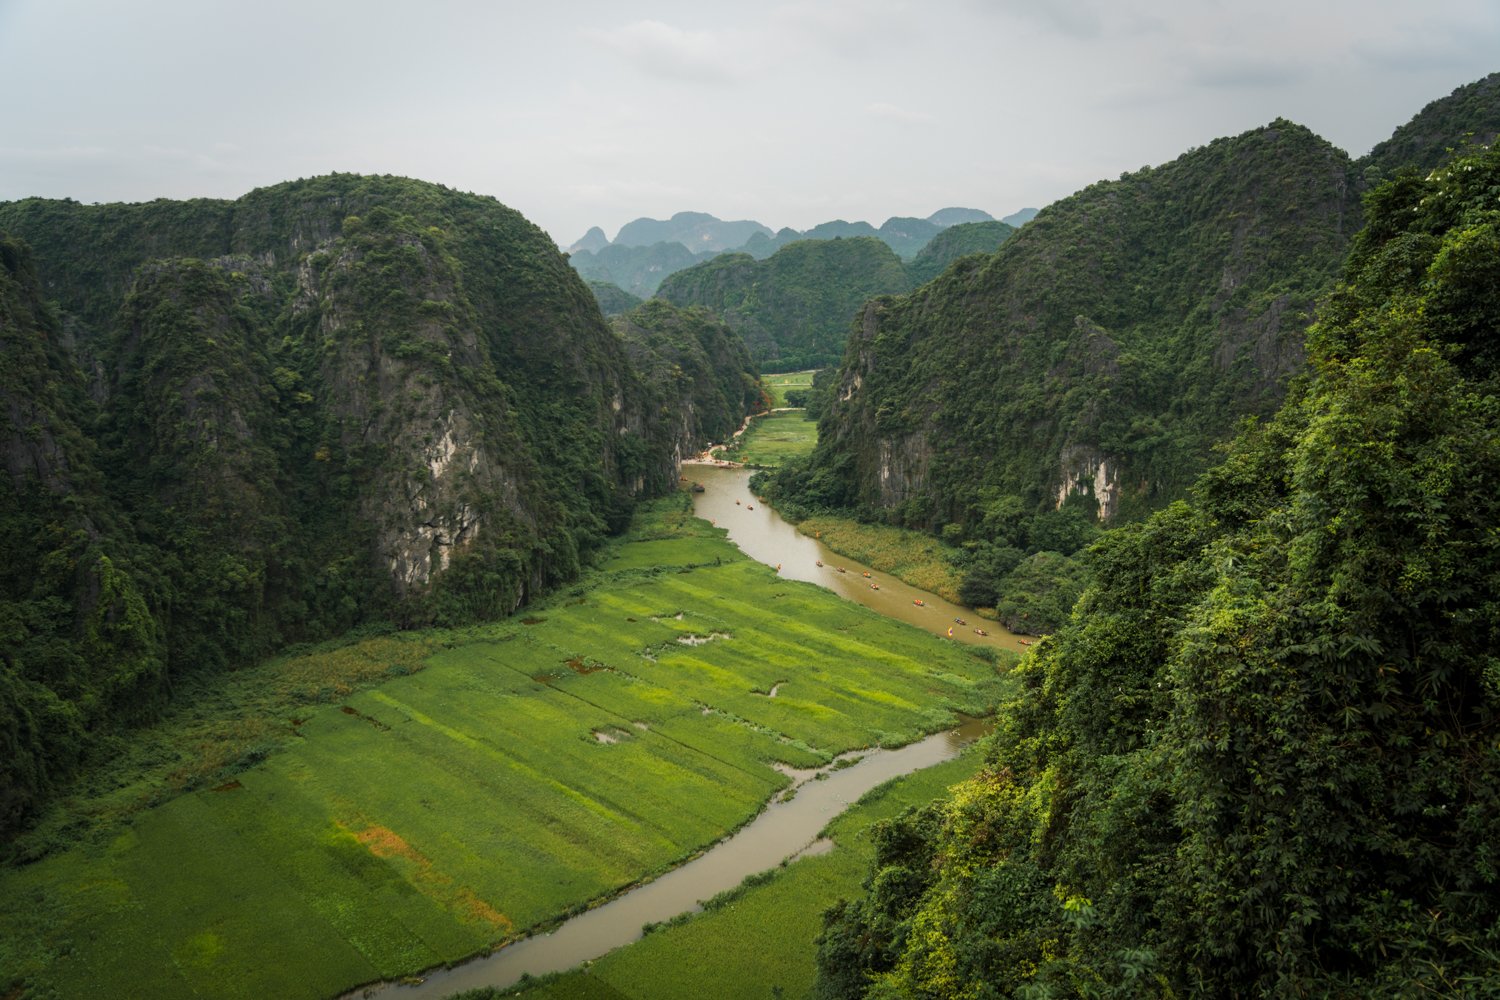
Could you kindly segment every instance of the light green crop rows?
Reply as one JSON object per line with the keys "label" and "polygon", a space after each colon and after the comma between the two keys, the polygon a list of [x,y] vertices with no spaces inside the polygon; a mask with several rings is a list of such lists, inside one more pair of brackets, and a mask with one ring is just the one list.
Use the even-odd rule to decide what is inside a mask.
{"label": "light green crop rows", "polygon": [[585,586],[527,615],[454,639],[422,669],[279,721],[298,733],[285,748],[217,787],[184,794],[133,816],[113,833],[0,875],[0,985],[26,983],[34,996],[319,997],[464,957],[664,869],[747,821],[786,779],[769,764],[812,765],[850,747],[906,741],[946,724],[953,710],[977,712],[994,704],[1000,680],[994,664],[746,560],[714,531],[669,502],[656,510]]}
{"label": "light green crop rows", "polygon": [[713,903],[705,913],[660,928],[636,943],[614,951],[581,970],[556,977],[522,993],[526,1000],[571,1000],[596,997],[611,1000],[695,1000],[709,996],[722,1000],[756,1000],[776,996],[798,1000],[809,996],[815,975],[816,939],[822,928],[821,914],[838,899],[860,896],[873,856],[871,826],[909,807],[933,800],[976,771],[982,756],[972,751],[962,757],[879,786],[831,823],[827,832],[838,845],[831,853],[799,860]]}

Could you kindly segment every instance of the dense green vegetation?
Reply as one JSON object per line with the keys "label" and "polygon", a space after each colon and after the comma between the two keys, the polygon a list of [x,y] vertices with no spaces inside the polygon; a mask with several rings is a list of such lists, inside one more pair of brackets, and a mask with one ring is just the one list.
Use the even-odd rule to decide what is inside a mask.
{"label": "dense green vegetation", "polygon": [[582,969],[525,989],[465,993],[464,1000],[484,1000],[518,994],[530,1000],[572,1000],[594,996],[614,1000],[682,1000],[783,997],[792,1000],[809,997],[814,981],[819,915],[841,897],[856,893],[886,834],[887,824],[907,809],[927,803],[976,771],[980,756],[975,751],[877,787],[830,823],[824,834],[838,845],[831,853],[802,859],[746,881],[744,885],[708,901],[703,913],[660,927],[636,943],[613,952]]}
{"label": "dense green vegetation", "polygon": [[1358,162],[1363,178],[1377,180],[1408,166],[1426,171],[1439,166],[1447,160],[1451,150],[1468,145],[1486,145],[1500,137],[1500,73],[1494,73],[1476,82],[1457,88],[1452,94],[1432,102],[1394,133],[1390,139],[1378,144]]}
{"label": "dense green vegetation", "polygon": [[934,278],[960,257],[975,254],[992,254],[1016,232],[1016,228],[998,220],[957,224],[939,233],[917,253],[908,266],[914,285],[922,284]]}
{"label": "dense green vegetation", "polygon": [[746,415],[764,410],[767,398],[742,340],[702,308],[680,309],[662,300],[651,300],[614,319],[612,325],[649,390],[657,394],[655,405],[663,420],[679,422],[682,429],[678,437],[683,457],[694,454],[702,444],[726,440],[740,427]]}
{"label": "dense green vegetation", "polygon": [[1009,628],[1040,634],[1060,626],[1087,577],[1077,555],[1103,526],[1140,517],[1184,492],[1240,418],[1272,413],[1302,357],[1302,331],[1318,298],[1329,290],[1357,219],[1354,203],[1363,176],[1376,177],[1396,153],[1422,161],[1499,115],[1493,77],[1430,107],[1394,136],[1390,149],[1356,163],[1303,128],[1283,122],[1191,151],[1172,163],[1102,182],[1047,208],[990,257],[963,258],[909,296],[873,301],[855,323],[843,367],[812,399],[822,411],[819,446],[808,463],[788,463],[764,490],[793,519],[828,510],[933,531],[958,547],[966,604],[997,607]]}
{"label": "dense green vegetation", "polygon": [[658,296],[676,304],[706,306],[743,337],[754,359],[761,364],[784,370],[814,367],[835,362],[842,354],[850,320],[869,297],[907,290],[911,282],[899,258],[881,241],[866,236],[852,239],[806,240],[787,245],[766,260],[758,261],[747,254],[727,254],[670,276],[661,286]]}
{"label": "dense green vegetation", "polygon": [[675,486],[675,457],[705,444],[703,420],[731,427],[760,402],[743,351],[722,334],[711,350],[694,338],[663,339],[637,357],[652,373],[678,362],[696,377],[666,384],[649,381],[545,234],[496,201],[400,178],[338,175],[261,189],[237,200],[92,206],[36,199],[0,205],[0,231],[7,231],[0,294],[7,362],[0,528],[8,548],[0,595],[0,771],[0,838],[13,834],[114,724],[152,718],[175,683],[195,672],[247,664],[291,642],[317,640],[367,623],[450,624],[494,618],[578,574],[589,553],[628,521],[633,499]]}
{"label": "dense green vegetation", "polygon": [[[589,583],[504,623],[310,654],[237,673],[230,692],[116,740],[122,763],[91,797],[66,804],[76,822],[49,826],[54,850],[40,861],[0,873],[0,988],[25,987],[34,998],[135,994],[148,983],[153,996],[319,997],[470,954],[662,869],[746,821],[786,779],[769,764],[813,765],[851,747],[902,743],[949,724],[954,711],[982,713],[996,702],[1003,681],[992,657],[947,644],[745,558],[714,529],[692,517],[681,493],[655,507],[607,557]],[[203,768],[192,758],[210,731],[223,766]],[[253,739],[245,753],[233,754],[240,734]]]}
{"label": "dense green vegetation", "polygon": [[633,295],[616,285],[606,282],[589,280],[587,284],[598,303],[601,311],[607,317],[617,316],[634,308],[643,301],[640,297]]}
{"label": "dense green vegetation", "polygon": [[1272,420],[1248,425],[1187,501],[1107,535],[1094,550],[1095,580],[1066,625],[1021,665],[1022,695],[1006,708],[986,769],[947,800],[903,821],[877,859],[868,897],[832,909],[820,948],[819,997],[1119,996],[1494,996],[1500,949],[1500,670],[1493,655],[1500,637],[1500,541],[1494,532],[1500,500],[1500,355],[1493,344],[1500,317],[1500,150],[1487,150],[1423,176],[1407,172],[1368,199],[1368,221],[1307,343],[1311,371]]}
{"label": "dense green vegetation", "polygon": [[806,403],[806,395],[811,389],[816,372],[812,369],[799,372],[772,373],[762,374],[762,382],[771,398],[772,408],[804,407]]}

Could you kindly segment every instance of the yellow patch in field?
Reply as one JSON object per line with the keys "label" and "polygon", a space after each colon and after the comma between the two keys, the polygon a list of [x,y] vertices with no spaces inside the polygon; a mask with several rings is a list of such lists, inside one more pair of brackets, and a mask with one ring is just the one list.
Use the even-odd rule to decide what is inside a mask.
{"label": "yellow patch in field", "polygon": [[465,921],[472,923],[483,922],[489,924],[504,937],[514,930],[513,922],[467,887],[456,885],[451,877],[437,870],[429,859],[388,827],[373,825],[354,833],[355,838],[375,856],[383,859],[398,858],[410,863],[407,880],[416,889]]}

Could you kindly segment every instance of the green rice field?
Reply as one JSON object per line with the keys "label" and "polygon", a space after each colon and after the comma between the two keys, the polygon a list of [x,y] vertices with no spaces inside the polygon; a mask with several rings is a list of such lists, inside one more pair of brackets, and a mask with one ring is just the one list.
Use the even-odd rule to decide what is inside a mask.
{"label": "green rice field", "polygon": [[772,408],[782,408],[789,405],[786,399],[786,392],[792,390],[810,390],[816,369],[798,372],[767,374],[761,376],[762,383],[770,393]]}
{"label": "green rice field", "polygon": [[[461,633],[431,633],[423,641],[421,663],[382,662],[351,680],[292,685],[281,668],[245,672],[233,684],[276,686],[276,697],[236,697],[213,727],[197,717],[136,732],[122,741],[120,772],[72,797],[68,822],[53,821],[55,850],[31,864],[0,870],[0,995],[35,997],[328,997],[373,980],[399,977],[480,952],[666,869],[746,822],[787,781],[772,764],[813,765],[854,746],[903,743],[949,724],[953,712],[982,713],[999,700],[1003,666],[749,561],[707,524],[692,518],[681,495],[643,512],[635,529],[582,585],[514,619]],[[162,784],[122,806],[118,789],[153,773],[155,748],[193,747],[201,731],[258,732],[253,752],[228,756],[206,780]]]}
{"label": "green rice field", "polygon": [[[839,899],[860,896],[874,856],[872,835],[875,823],[942,796],[948,788],[976,772],[982,755],[972,749],[964,756],[895,780],[873,790],[831,823],[825,832],[837,845],[831,853],[796,860],[710,902],[703,913],[666,925],[633,944],[610,953],[583,969],[543,980],[519,994],[529,1000],[698,1000],[707,996],[724,1000],[760,1000],[769,996],[798,1000],[810,997],[815,974],[816,938],[822,929],[821,913]],[[514,995],[514,988],[492,996]]]}
{"label": "green rice field", "polygon": [[817,441],[817,423],[807,418],[802,409],[765,414],[754,418],[744,433],[724,454],[727,459],[747,465],[765,468],[778,467],[790,458],[800,458],[811,453]]}

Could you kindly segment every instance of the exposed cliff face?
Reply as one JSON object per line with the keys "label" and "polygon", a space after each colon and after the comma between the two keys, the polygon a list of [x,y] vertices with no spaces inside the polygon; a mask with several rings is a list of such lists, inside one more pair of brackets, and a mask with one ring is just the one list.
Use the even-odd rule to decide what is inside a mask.
{"label": "exposed cliff face", "polygon": [[653,410],[665,425],[680,457],[699,452],[706,442],[726,441],[741,424],[747,414],[761,410],[765,404],[764,394],[744,342],[703,308],[681,309],[661,300],[652,300],[614,320],[614,328],[623,340],[632,362],[656,396]]}
{"label": "exposed cliff face", "polygon": [[[24,757],[47,740],[80,748],[110,720],[153,712],[172,673],[248,661],[291,641],[321,638],[366,621],[454,622],[509,613],[534,592],[575,576],[586,553],[628,519],[633,498],[675,486],[682,454],[742,419],[759,389],[742,347],[723,329],[654,345],[649,365],[693,372],[689,385],[663,387],[608,326],[590,292],[543,232],[494,201],[398,178],[331,177],[259,190],[237,201],[90,207],[35,200],[0,206],[0,225],[35,243],[34,266],[24,245],[0,238],[0,330],[8,360],[0,386],[0,452],[4,458],[3,532],[9,556],[0,622],[0,743]],[[51,783],[45,768],[28,765],[15,804],[0,803],[0,833],[25,813]]]}
{"label": "exposed cliff face", "polygon": [[1349,236],[1348,158],[1303,128],[1279,122],[1237,138],[1218,141],[1167,165],[1094,186],[1047,209],[987,258],[968,258],[907,297],[880,300],[867,306],[850,344],[814,462],[829,464],[837,449],[856,456],[841,466],[856,504],[899,510],[903,520],[923,526],[978,523],[981,487],[1023,497],[1029,509],[1051,509],[1071,494],[1080,493],[1102,520],[1150,505],[1184,487],[1241,415],[1270,412],[1300,360],[1300,334],[1317,294],[1330,285]]}

